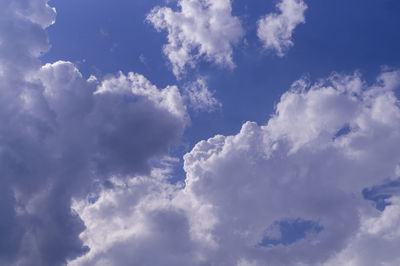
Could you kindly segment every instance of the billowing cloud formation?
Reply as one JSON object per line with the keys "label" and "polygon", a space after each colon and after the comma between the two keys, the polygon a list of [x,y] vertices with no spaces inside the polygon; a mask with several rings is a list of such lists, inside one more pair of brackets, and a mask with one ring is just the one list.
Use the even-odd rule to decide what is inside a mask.
{"label": "billowing cloud formation", "polygon": [[[397,147],[399,143],[400,110],[393,90],[400,88],[399,72],[386,72],[380,75],[375,85],[367,86],[358,75],[346,76],[335,75],[306,89],[303,81],[295,83],[293,89],[283,95],[275,113],[266,126],[259,126],[254,123],[247,122],[238,135],[230,137],[219,136],[196,145],[192,152],[185,156],[185,169],[187,173],[187,189],[215,207],[219,223],[214,229],[225,253],[236,254],[244,260],[256,262],[270,261],[274,265],[295,265],[297,261],[309,265],[321,263],[343,248],[360,226],[359,213],[371,207],[362,197],[362,189],[382,183],[389,178],[397,178],[396,170],[400,157]],[[318,224],[323,230],[317,234],[313,234],[288,246],[261,247],[257,244],[263,242],[265,230],[276,222],[293,219],[300,219]],[[339,134],[346,126],[350,130],[345,134]],[[236,259],[227,264],[234,264]]]}
{"label": "billowing cloud formation", "polygon": [[343,265],[354,265],[358,266],[365,265],[369,266],[376,265],[399,265],[400,261],[400,257],[397,251],[400,244],[400,234],[399,230],[400,226],[400,204],[398,194],[390,200],[391,205],[387,207],[382,213],[376,213],[371,216],[363,216],[361,226],[359,230],[351,240],[347,244],[346,248],[326,263],[326,266]]}
{"label": "billowing cloud formation", "polygon": [[85,266],[94,265],[194,265],[201,260],[203,246],[201,241],[194,238],[190,231],[193,226],[188,218],[187,213],[180,205],[190,205],[190,202],[181,202],[176,197],[182,186],[169,184],[165,171],[154,170],[150,177],[140,176],[124,182],[113,180],[113,188],[103,190],[95,204],[91,204],[87,201],[75,202],[74,208],[86,222],[87,230],[81,235],[84,242],[91,247],[91,251],[86,255],[69,263],[69,265]]}
{"label": "billowing cloud formation", "polygon": [[[266,125],[260,126],[252,122],[245,123],[239,133],[233,136],[216,136],[208,140],[199,142],[184,158],[184,168],[187,174],[185,186],[169,184],[165,173],[154,172],[151,177],[135,177],[125,184],[114,180],[114,189],[103,189],[97,202],[77,201],[74,208],[88,227],[81,238],[93,250],[85,256],[75,261],[70,265],[122,265],[127,262],[139,265],[157,264],[172,265],[263,265],[267,262],[272,265],[348,265],[375,265],[379,262],[394,266],[400,259],[396,248],[398,244],[399,204],[397,195],[388,200],[392,203],[380,213],[370,201],[363,198],[362,190],[399,179],[400,107],[395,92],[400,86],[400,71],[383,71],[372,86],[363,81],[358,73],[351,75],[335,74],[310,86],[306,80],[299,80],[282,96],[275,113]],[[285,230],[291,227],[303,228],[304,233],[295,239],[285,240]]]}
{"label": "billowing cloud formation", "polygon": [[197,61],[202,58],[214,63],[230,67],[234,66],[232,58],[232,45],[238,42],[243,33],[239,19],[231,15],[231,4],[230,0],[179,0],[178,3],[180,10],[176,11],[166,7],[156,7],[147,15],[147,20],[152,23],[158,31],[165,30],[168,32],[168,42],[163,49],[164,53],[168,58],[172,65],[173,73],[178,76],[183,73],[186,66],[194,67]]}
{"label": "billowing cloud formation", "polygon": [[289,48],[293,46],[292,35],[298,24],[305,23],[305,19],[304,14],[307,7],[303,0],[283,0],[277,4],[277,8],[280,10],[280,14],[272,13],[267,15],[259,20],[257,34],[263,43],[265,49],[272,50],[279,56],[282,57]]}
{"label": "billowing cloud formation", "polygon": [[[94,76],[86,80],[72,63],[61,61],[43,66],[37,58],[49,48],[45,28],[54,22],[55,10],[47,5],[47,0],[7,0],[0,3],[0,212],[0,265],[36,266],[73,265],[266,265],[341,265],[351,263],[358,266],[397,265],[400,259],[398,254],[400,214],[399,194],[385,185],[398,182],[400,175],[400,109],[398,95],[400,84],[400,71],[383,70],[374,84],[367,84],[358,73],[351,75],[335,74],[312,85],[304,79],[298,81],[282,96],[275,113],[265,126],[247,121],[238,134],[231,136],[219,135],[197,144],[184,158],[185,184],[170,184],[168,166],[151,167],[150,159],[164,158],[170,144],[181,135],[189,120],[184,103],[186,97],[193,106],[209,106],[213,98],[203,84],[182,96],[174,85],[160,90],[140,74],[122,72],[99,81]],[[230,16],[230,1],[209,2],[183,1],[179,4],[190,3],[201,14],[224,18],[229,22],[238,21]],[[379,212],[367,197],[383,188],[385,194],[378,199],[385,201],[386,208]],[[218,63],[218,53],[201,53],[189,58],[192,62],[202,56]],[[304,232],[290,240],[285,232],[293,227]],[[232,62],[221,55],[221,62]],[[195,43],[200,52],[203,44]]]}
{"label": "billowing cloud formation", "polygon": [[0,243],[0,265],[64,265],[67,259],[72,259],[88,251],[78,236],[85,227],[80,218],[70,208],[72,197],[85,196],[93,181],[103,182],[112,176],[125,176],[129,174],[146,173],[149,169],[149,159],[165,155],[169,146],[182,132],[188,120],[181,95],[176,87],[171,86],[161,90],[155,87],[141,75],[131,73],[127,76],[120,74],[116,77],[110,77],[99,83],[94,77],[86,81],[72,63],[62,61],[42,66],[37,57],[49,48],[45,28],[54,22],[55,10],[47,5],[47,1],[2,1],[0,5],[1,14],[0,33],[0,120],[2,126],[0,130],[0,232],[2,236]]}

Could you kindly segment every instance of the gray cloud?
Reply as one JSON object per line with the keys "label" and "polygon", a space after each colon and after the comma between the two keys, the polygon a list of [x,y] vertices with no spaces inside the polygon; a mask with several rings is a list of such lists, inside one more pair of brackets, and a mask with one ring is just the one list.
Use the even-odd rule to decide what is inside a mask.
{"label": "gray cloud", "polygon": [[[86,81],[73,64],[68,62],[59,62],[42,66],[37,57],[49,49],[45,28],[54,22],[55,10],[47,5],[47,1],[3,1],[0,5],[2,20],[0,24],[0,124],[0,172],[1,198],[0,210],[2,217],[0,228],[2,235],[0,257],[0,265],[64,265],[67,261],[88,252],[79,237],[85,226],[77,214],[71,210],[71,198],[85,196],[94,180],[106,180],[112,176],[149,172],[149,159],[163,156],[168,150],[168,146],[179,137],[187,123],[187,116],[178,89],[174,86],[159,90],[141,76],[134,73],[138,78],[123,88],[128,91],[123,94],[118,93],[118,84],[112,84],[113,76],[99,83],[94,77]],[[105,86],[111,91],[101,91]],[[124,75],[120,73],[119,78],[124,79]]]}
{"label": "gray cloud", "polygon": [[[376,265],[377,261],[395,264],[399,259],[395,247],[398,241],[397,225],[399,221],[397,196],[391,199],[392,204],[381,213],[361,194],[364,188],[382,184],[389,178],[398,179],[400,154],[397,148],[399,143],[400,109],[394,91],[400,87],[400,71],[386,71],[381,73],[374,84],[367,84],[358,73],[351,75],[335,74],[312,85],[303,80],[296,81],[290,90],[283,94],[274,114],[266,125],[260,126],[252,122],[246,122],[238,134],[231,136],[218,135],[208,140],[199,142],[184,158],[187,177],[184,186],[168,184],[169,173],[154,169],[152,175],[131,177],[126,183],[115,179],[116,189],[101,192],[97,203],[91,204],[86,201],[75,201],[74,208],[88,227],[81,236],[84,243],[93,249],[88,254],[72,262],[71,265],[120,265],[129,261],[135,264],[192,265],[263,265],[267,262],[272,265],[345,265],[350,261],[356,265]],[[306,221],[314,224],[314,228],[297,239],[289,242],[282,239],[282,233],[272,228],[278,224],[289,226],[294,221]],[[274,245],[261,245],[267,235],[276,241]],[[369,260],[365,250],[378,257]],[[344,134],[337,134],[345,127],[350,128]]]}

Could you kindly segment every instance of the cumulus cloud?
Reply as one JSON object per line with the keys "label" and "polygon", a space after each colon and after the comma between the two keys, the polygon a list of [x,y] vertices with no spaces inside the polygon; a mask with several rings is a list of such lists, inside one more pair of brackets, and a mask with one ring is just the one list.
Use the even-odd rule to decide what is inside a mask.
{"label": "cumulus cloud", "polygon": [[[399,71],[381,73],[374,85],[367,85],[357,74],[346,76],[336,74],[307,88],[297,86],[283,95],[276,109],[276,113],[264,127],[248,121],[237,136],[217,136],[207,141],[200,142],[185,158],[185,169],[187,173],[186,189],[214,206],[219,222],[214,229],[222,250],[262,265],[265,260],[274,265],[295,265],[298,261],[310,266],[321,263],[345,247],[348,241],[361,225],[359,213],[365,209],[374,208],[361,197],[363,188],[379,184],[390,178],[397,178],[396,169],[400,159],[400,154],[396,148],[399,142],[400,111],[394,90],[399,88]],[[260,247],[266,229],[277,222],[293,219],[313,221],[323,230],[287,246]],[[336,136],[345,125],[351,128],[347,134]],[[232,258],[231,265],[235,264],[239,258]],[[220,262],[226,262],[226,257],[221,255]]]}
{"label": "cumulus cloud", "polygon": [[[133,171],[144,171],[148,168],[147,161],[151,156],[167,152],[169,144],[180,135],[188,120],[185,107],[181,96],[176,86],[169,86],[161,90],[152,85],[145,77],[139,74],[131,73],[127,75],[120,73],[116,76],[110,76],[98,84],[96,80],[87,81],[83,79],[78,70],[70,62],[56,62],[58,63],[44,65],[39,73],[40,80],[44,87],[44,96],[49,106],[56,116],[58,126],[66,127],[66,137],[74,136],[77,145],[81,145],[81,141],[85,142],[90,154],[87,159],[93,160],[90,164],[98,170],[99,174],[111,174],[115,172],[126,173]],[[75,134],[67,132],[74,127]],[[61,145],[63,146],[69,141],[63,140]]]}
{"label": "cumulus cloud", "polygon": [[[395,92],[400,86],[400,71],[383,71],[374,84],[367,84],[358,73],[351,75],[335,74],[312,85],[303,79],[294,83],[291,89],[282,96],[275,113],[265,125],[260,126],[253,122],[246,122],[239,133],[233,136],[217,136],[198,143],[184,158],[184,168],[187,175],[184,186],[168,184],[167,177],[158,175],[133,177],[127,184],[116,183],[116,189],[103,190],[97,202],[78,201],[73,205],[87,226],[82,236],[84,243],[92,248],[92,252],[71,263],[73,265],[120,265],[128,261],[138,264],[158,264],[162,258],[162,265],[263,265],[267,262],[272,265],[345,265],[350,261],[356,265],[375,265],[380,261],[392,265],[398,262],[398,199],[393,189],[389,205],[380,213],[369,200],[363,198],[363,190],[398,179],[400,153],[397,148],[400,142],[400,109]],[[304,232],[297,239],[285,240],[285,230],[291,227],[303,228]]]}
{"label": "cumulus cloud", "polygon": [[137,176],[124,182],[117,179],[112,180],[114,188],[103,190],[99,195],[99,199],[93,204],[83,200],[74,202],[73,207],[85,221],[87,228],[82,235],[85,244],[91,247],[91,251],[82,257],[70,262],[68,265],[77,265],[81,266],[92,265],[195,265],[202,260],[201,251],[207,248],[198,240],[192,237],[191,230],[191,223],[184,209],[174,200],[181,189],[182,185],[172,185],[168,183],[166,170],[154,169],[150,176]]}
{"label": "cumulus cloud", "polygon": [[43,0],[2,1],[0,5],[1,20],[0,27],[0,124],[0,176],[1,198],[0,211],[1,215],[0,230],[2,237],[0,241],[0,265],[63,265],[70,260],[87,252],[88,248],[84,246],[79,237],[85,226],[77,214],[71,210],[71,197],[85,197],[93,181],[104,182],[112,176],[121,176],[149,172],[150,160],[165,155],[170,144],[180,136],[188,120],[182,97],[175,85],[159,90],[141,75],[132,73],[109,77],[99,82],[93,76],[87,81],[72,63],[61,61],[43,66],[37,57],[47,51],[49,46],[45,29],[55,21],[55,11]]}
{"label": "cumulus cloud", "polygon": [[[21,95],[23,112],[20,130],[25,133],[11,136],[14,141],[27,142],[24,148],[13,147],[15,142],[7,141],[4,146],[10,148],[1,154],[6,158],[14,155],[18,163],[17,169],[22,168],[10,182],[10,186],[17,195],[18,204],[21,208],[18,216],[39,219],[40,223],[34,227],[36,235],[30,235],[30,231],[26,231],[21,245],[39,246],[37,257],[38,265],[57,265],[87,250],[81,246],[78,235],[84,227],[77,215],[70,212],[70,197],[83,195],[94,179],[104,180],[114,175],[120,176],[149,171],[149,159],[166,154],[169,146],[182,132],[187,119],[180,95],[176,87],[168,87],[163,90],[157,89],[141,76],[131,73],[127,77],[121,74],[117,77],[111,77],[105,80],[96,87],[96,83],[84,80],[79,72],[71,63],[65,62],[44,65],[35,76],[36,86]],[[32,116],[41,121],[23,124]],[[13,167],[9,160],[3,163],[6,170]],[[56,227],[57,236],[53,239],[51,227]],[[64,246],[67,235],[71,242],[68,246]],[[25,255],[19,255],[18,265],[25,265],[20,261]],[[32,266],[32,255],[28,254],[27,259]],[[28,196],[26,189],[31,193],[44,196]],[[37,188],[30,187],[29,182],[34,182]],[[128,77],[136,77],[138,80],[128,80]],[[58,254],[61,252],[75,252],[70,254]],[[25,244],[25,238],[29,238],[29,243]],[[30,143],[37,140],[37,146]],[[26,226],[33,227],[28,222]]]}
{"label": "cumulus cloud", "polygon": [[267,15],[259,20],[257,34],[260,39],[263,43],[265,49],[272,50],[280,57],[284,56],[287,50],[293,45],[292,36],[294,31],[298,24],[305,23],[305,18],[304,14],[307,8],[307,6],[303,0],[283,0],[276,5],[280,12],[281,13],[272,13]]}
{"label": "cumulus cloud", "polygon": [[210,62],[230,67],[234,66],[232,55],[232,46],[237,43],[244,33],[239,19],[231,15],[231,4],[230,0],[219,0],[215,1],[207,0],[179,0],[177,4],[180,10],[175,11],[167,7],[156,7],[148,14],[147,19],[159,31],[166,30],[168,33],[168,42],[163,49],[164,53],[168,58],[172,65],[173,72],[176,76],[180,76],[184,70],[186,66],[194,67],[198,60],[202,58]]}
{"label": "cumulus cloud", "polygon": [[400,257],[397,251],[400,241],[399,227],[400,223],[400,209],[399,200],[398,196],[390,200],[391,205],[385,208],[385,210],[381,213],[377,212],[369,215],[363,215],[361,219],[361,226],[348,243],[345,249],[324,264],[325,266],[344,265],[354,265],[359,266],[364,265],[368,266],[379,265],[398,265],[400,262]]}
{"label": "cumulus cloud", "polygon": [[[55,10],[47,5],[47,0],[1,1],[0,46],[0,223],[0,265],[87,265],[266,265],[339,265],[351,263],[355,265],[398,264],[400,206],[398,192],[386,187],[400,179],[400,107],[397,95],[400,85],[400,71],[384,70],[372,84],[365,82],[358,72],[351,75],[334,74],[313,84],[303,79],[295,82],[290,90],[282,95],[274,114],[264,126],[247,121],[238,134],[231,136],[219,135],[200,142],[184,157],[185,183],[170,184],[170,165],[162,165],[169,146],[180,136],[189,121],[185,101],[189,101],[193,108],[205,109],[218,105],[202,80],[182,95],[175,85],[160,89],[140,74],[134,73],[111,75],[100,81],[93,77],[86,79],[72,63],[61,61],[43,66],[37,58],[49,48],[45,29],[54,22]],[[238,20],[230,15],[230,1],[199,2],[181,0],[179,13],[163,7],[156,9],[149,15],[150,22],[163,24],[171,36],[183,36],[178,46],[171,46],[173,51],[183,49],[184,59],[177,71],[201,57],[219,63],[231,64],[231,45],[241,33]],[[212,36],[205,45],[202,38],[186,41],[186,31],[177,24],[195,28],[193,32]],[[376,190],[384,194],[385,208],[379,211],[367,196]],[[302,228],[304,232],[294,239],[285,239],[287,229]],[[194,14],[199,14],[200,22],[209,24],[199,29],[193,26],[199,22]],[[224,43],[222,51],[213,47],[214,41]],[[150,161],[156,159],[162,164],[158,169],[153,167]],[[223,32],[227,38],[218,39]],[[186,23],[175,22],[177,17]],[[228,28],[220,31],[221,24]]]}

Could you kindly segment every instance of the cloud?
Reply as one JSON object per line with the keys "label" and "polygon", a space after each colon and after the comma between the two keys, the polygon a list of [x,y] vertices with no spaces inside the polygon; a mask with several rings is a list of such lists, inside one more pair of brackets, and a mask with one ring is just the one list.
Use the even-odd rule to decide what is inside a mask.
{"label": "cloud", "polygon": [[[69,137],[74,136],[78,139],[72,139],[78,146],[84,141],[89,152],[87,160],[98,171],[97,175],[102,174],[109,175],[115,172],[128,173],[148,170],[148,158],[167,152],[169,144],[181,134],[189,119],[181,96],[176,86],[169,86],[161,90],[156,87],[140,74],[130,73],[127,76],[120,72],[117,76],[109,76],[98,84],[96,80],[89,81],[84,80],[78,70],[70,62],[58,62],[43,66],[39,76],[44,88],[44,95],[49,106],[60,121],[56,122],[65,130]],[[63,147],[70,140],[66,139],[61,142]],[[75,134],[70,133],[71,128],[75,128]]]}
{"label": "cloud", "polygon": [[78,235],[86,228],[80,218],[71,208],[71,197],[85,197],[94,180],[104,182],[112,176],[126,176],[131,174],[146,173],[150,170],[150,160],[164,156],[171,144],[179,138],[188,122],[188,118],[182,97],[175,85],[159,90],[141,75],[133,73],[110,76],[100,82],[94,77],[86,80],[72,63],[61,61],[43,66],[37,58],[49,49],[45,28],[55,22],[55,10],[47,5],[47,1],[2,1],[0,7],[2,18],[0,25],[0,95],[0,177],[1,197],[0,212],[2,218],[0,224],[0,265],[64,265],[67,261],[88,252]]}
{"label": "cloud", "polygon": [[[184,158],[184,168],[187,174],[184,186],[168,184],[169,173],[153,171],[153,175],[132,177],[128,183],[116,183],[114,188],[101,191],[98,201],[91,204],[83,200],[75,202],[74,207],[87,226],[82,236],[83,243],[93,248],[91,252],[75,261],[70,265],[121,265],[128,261],[137,264],[157,264],[170,265],[265,265],[265,261],[273,265],[343,265],[350,261],[358,265],[375,265],[379,262],[397,263],[399,259],[396,247],[398,243],[398,200],[395,194],[390,200],[391,204],[380,213],[369,200],[363,198],[363,190],[398,179],[400,154],[397,148],[400,142],[400,110],[395,92],[400,86],[400,72],[387,70],[381,73],[373,84],[366,83],[357,72],[351,75],[334,74],[313,84],[303,80],[296,81],[290,90],[283,94],[274,114],[265,125],[260,126],[253,122],[246,122],[238,134],[231,136],[218,135],[210,139],[199,142]],[[304,229],[295,239],[285,239],[285,232],[291,228]],[[369,261],[369,254],[375,254]]]}
{"label": "cloud", "polygon": [[359,266],[363,265],[367,266],[380,265],[398,265],[400,262],[400,258],[396,250],[400,243],[399,227],[400,219],[400,211],[399,198],[395,196],[391,201],[391,205],[385,208],[385,210],[381,213],[375,213],[369,216],[363,215],[362,217],[360,230],[356,232],[352,238],[347,244],[346,248],[336,255],[326,263],[324,265],[328,266],[339,265],[354,265]]}
{"label": "cloud", "polygon": [[[18,204],[22,206],[20,216],[41,221],[36,226],[28,222],[27,226],[35,228],[36,236],[27,231],[21,245],[38,246],[37,265],[57,265],[87,250],[82,246],[78,236],[84,227],[78,216],[70,212],[70,201],[72,196],[83,196],[94,179],[106,180],[113,175],[123,176],[135,173],[148,172],[150,159],[167,153],[169,145],[181,135],[187,119],[180,95],[176,87],[168,87],[162,91],[156,88],[140,75],[130,73],[127,77],[120,73],[118,77],[109,77],[96,87],[96,83],[84,80],[78,70],[70,62],[58,62],[43,66],[36,75],[39,92],[33,87],[31,92],[22,94],[24,101],[22,108],[26,108],[26,112],[40,120],[45,120],[37,124],[30,124],[26,129],[22,120],[22,132],[30,132],[36,137],[31,140],[20,134],[13,135],[13,139],[27,142],[34,147],[22,149],[12,146],[14,156],[25,155],[19,161],[20,167],[27,167],[28,174],[18,173],[18,184],[12,181],[10,185],[16,194],[22,194],[18,198]],[[27,194],[20,186],[27,186],[31,193],[44,194],[37,199]],[[29,266],[36,262],[32,254],[28,254]],[[30,189],[28,178],[39,187]],[[29,141],[38,141],[40,146],[33,145]],[[66,236],[72,242],[65,246]],[[37,156],[41,160],[34,160],[32,156]],[[4,165],[10,169],[10,162]],[[54,226],[57,234],[51,230]],[[3,156],[10,156],[4,151]],[[134,76],[136,80],[128,80]]]}
{"label": "cloud", "polygon": [[[307,88],[297,86],[283,95],[276,108],[276,113],[264,127],[248,121],[244,124],[240,133],[234,136],[220,136],[198,143],[192,151],[185,156],[186,190],[214,207],[219,222],[214,229],[214,237],[220,245],[220,256],[212,260],[233,265],[242,259],[262,264],[267,261],[274,265],[296,265],[297,261],[309,265],[319,264],[343,249],[361,225],[358,214],[365,209],[374,209],[362,196],[362,189],[385,182],[387,178],[397,178],[396,169],[400,159],[400,154],[396,148],[399,142],[400,111],[397,98],[393,90],[399,88],[399,71],[381,73],[375,84],[367,85],[358,74],[347,76],[336,74]],[[322,230],[316,234],[312,234],[289,245],[278,245],[270,247],[260,247],[259,243],[263,240],[265,230],[275,223],[299,219],[315,222]],[[348,124],[351,131],[336,138],[337,133]],[[224,254],[238,254],[230,262]],[[298,82],[294,85],[307,83]]]}
{"label": "cloud", "polygon": [[[128,77],[137,77],[142,83],[137,80],[132,81],[122,74],[106,79],[97,88],[95,82],[84,80],[78,70],[69,61],[44,65],[31,79],[33,85],[24,88],[20,95],[21,101],[18,117],[11,117],[14,126],[10,125],[6,128],[8,132],[2,132],[2,147],[1,158],[3,175],[9,178],[5,185],[14,195],[15,200],[6,207],[19,206],[19,212],[13,214],[16,220],[10,228],[20,228],[20,251],[16,264],[21,265],[58,265],[86,251],[78,237],[84,226],[79,217],[70,210],[71,196],[79,197],[84,195],[94,179],[105,180],[115,175],[120,176],[137,173],[146,173],[149,169],[149,160],[167,153],[169,145],[181,135],[188,119],[179,93],[176,87],[168,87],[163,90],[158,90],[140,75],[130,73]],[[25,246],[30,252],[25,253]]]}
{"label": "cloud", "polygon": [[307,8],[307,6],[303,0],[283,0],[277,4],[277,8],[280,10],[280,14],[274,13],[269,14],[259,20],[257,34],[262,42],[265,49],[274,51],[280,57],[284,56],[287,50],[293,45],[292,36],[294,31],[298,24],[305,23],[305,19],[304,14]]}
{"label": "cloud", "polygon": [[[337,265],[351,262],[356,265],[398,264],[399,199],[397,190],[387,189],[387,185],[400,179],[400,109],[397,94],[400,84],[400,71],[385,69],[372,84],[364,81],[358,72],[351,75],[336,74],[312,84],[303,79],[298,81],[282,96],[274,114],[264,126],[247,121],[238,134],[231,136],[219,135],[200,142],[184,158],[185,184],[170,184],[170,164],[163,161],[170,145],[180,137],[189,122],[185,96],[194,107],[203,108],[215,102],[204,84],[198,80],[198,87],[181,94],[175,85],[160,89],[140,74],[134,73],[111,75],[100,81],[93,76],[86,80],[73,63],[61,61],[43,66],[37,58],[50,48],[45,29],[54,22],[55,10],[47,5],[47,1],[20,0],[0,2],[0,46],[0,214],[0,265],[122,265],[126,264],[149,265],[263,265],[267,262],[273,265]],[[187,24],[193,26],[197,18],[188,15],[186,5],[203,16],[227,21],[228,31],[207,28],[206,33],[219,39],[219,33],[229,33],[230,26],[240,23],[230,15],[230,1],[209,2],[181,1],[181,13],[161,8],[154,11],[194,20]],[[203,48],[204,43],[194,42],[200,53],[192,57],[192,49],[187,55],[191,62],[202,56],[211,61],[230,64],[231,54]],[[384,194],[385,208],[379,212],[365,193],[376,190]],[[285,230],[302,227],[304,232],[294,239],[286,239]],[[228,44],[223,51],[231,51],[232,40],[218,40]],[[159,168],[154,167],[150,160],[158,160]]]}
{"label": "cloud", "polygon": [[83,242],[91,247],[91,251],[84,256],[67,264],[72,266],[77,265],[81,266],[90,265],[122,265],[126,264],[139,265],[194,265],[201,260],[201,250],[207,248],[202,246],[201,242],[193,238],[190,232],[190,221],[184,209],[176,204],[173,200],[181,189],[181,185],[171,185],[167,179],[167,173],[155,169],[150,176],[137,176],[124,183],[117,179],[112,180],[114,189],[105,189],[99,194],[99,198],[93,205],[84,200],[74,202],[73,207],[85,221],[87,228],[82,235]]}
{"label": "cloud", "polygon": [[179,77],[184,71],[186,66],[194,67],[198,60],[201,59],[221,65],[233,68],[234,64],[232,58],[232,45],[236,44],[243,35],[243,30],[239,19],[231,15],[231,4],[230,0],[207,1],[199,0],[178,0],[179,11],[175,11],[167,7],[156,7],[148,14],[147,19],[159,31],[166,30],[168,33],[168,42],[163,49],[164,53],[168,58],[172,65],[173,73]]}
{"label": "cloud", "polygon": [[221,108],[222,104],[214,97],[212,92],[208,89],[206,81],[204,78],[198,78],[196,81],[188,84],[184,88],[183,93],[189,103],[188,106],[197,111],[212,112],[220,108]]}

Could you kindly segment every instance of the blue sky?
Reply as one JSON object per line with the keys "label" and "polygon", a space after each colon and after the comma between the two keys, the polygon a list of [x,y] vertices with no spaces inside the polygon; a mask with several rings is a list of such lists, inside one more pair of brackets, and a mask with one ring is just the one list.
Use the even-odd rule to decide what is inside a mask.
{"label": "blue sky", "polygon": [[398,247],[400,243],[400,151],[400,52],[400,2],[395,0],[318,1],[314,0],[138,0],[134,1],[88,0],[6,0],[0,4],[0,138],[0,233],[0,264],[20,266],[189,265],[294,265],[355,266],[400,265]]}
{"label": "blue sky", "polygon": [[[256,22],[263,15],[276,10],[275,5],[278,1],[233,1],[233,13],[241,18],[246,29],[245,39],[233,50],[236,67],[233,71],[207,63],[202,63],[181,80],[176,81],[161,50],[166,38],[165,32],[157,33],[151,24],[145,22],[146,15],[154,6],[165,5],[164,1],[118,1],[84,1],[71,0],[67,2],[54,0],[49,3],[57,8],[57,22],[48,29],[52,49],[42,57],[43,62],[52,62],[58,60],[67,60],[78,64],[80,71],[86,76],[97,73],[100,77],[121,70],[125,72],[132,71],[143,74],[160,87],[173,84],[180,84],[195,79],[195,75],[202,75],[208,78],[209,86],[224,106],[218,113],[195,115],[193,124],[186,132],[186,137],[191,146],[198,141],[219,134],[233,134],[238,131],[244,121],[250,120],[265,123],[282,93],[286,91],[293,81],[307,75],[313,80],[327,76],[335,71],[349,74],[358,69],[368,81],[374,80],[381,67],[385,65],[395,68],[399,67],[400,57],[398,50],[400,44],[398,11],[400,7],[396,0],[374,1],[309,1],[306,13],[307,23],[296,28],[293,37],[295,44],[282,59],[270,52],[264,50],[256,34]],[[142,55],[146,63],[140,61]],[[168,6],[174,6],[173,0]],[[86,15],[90,9],[90,16]]]}
{"label": "blue sky", "polygon": [[[195,113],[191,116],[192,124],[185,132],[183,140],[184,146],[178,148],[177,155],[181,156],[190,150],[198,141],[209,138],[217,134],[230,135],[236,133],[245,121],[255,121],[262,124],[267,122],[281,96],[290,86],[292,82],[306,75],[312,80],[327,76],[333,72],[350,73],[357,70],[361,72],[366,80],[373,81],[384,65],[399,69],[400,57],[398,50],[400,43],[400,36],[397,32],[400,25],[398,17],[399,5],[395,0],[379,2],[374,0],[364,1],[308,1],[307,25],[301,25],[292,33],[295,44],[282,59],[272,52],[264,50],[257,36],[257,20],[266,13],[276,11],[276,1],[255,1],[248,3],[241,1],[233,1],[232,13],[240,17],[246,29],[246,35],[234,50],[234,58],[237,67],[233,70],[202,62],[181,80],[176,80],[160,48],[165,44],[166,33],[155,31],[151,24],[145,21],[147,15],[154,6],[166,4],[162,1],[121,1],[117,4],[113,1],[78,1],[74,0],[67,2],[52,0],[51,4],[58,9],[57,22],[48,29],[52,49],[42,57],[42,62],[53,62],[59,60],[66,60],[76,63],[83,74],[87,77],[94,74],[100,77],[121,70],[125,72],[133,71],[144,75],[159,87],[175,84],[182,85],[188,81],[193,81],[198,76],[206,77],[210,88],[223,106],[220,110],[210,113]],[[177,169],[178,180],[184,179],[184,174],[181,170],[182,163]],[[86,10],[92,10],[88,18]],[[174,6],[173,0],[168,6]]]}

